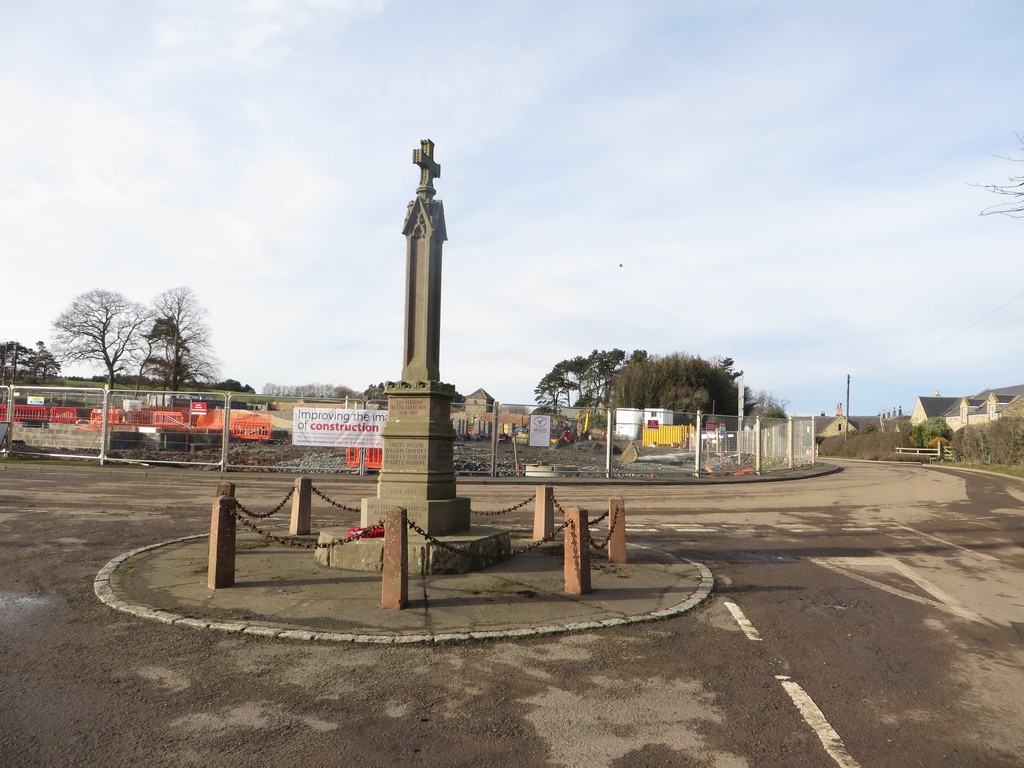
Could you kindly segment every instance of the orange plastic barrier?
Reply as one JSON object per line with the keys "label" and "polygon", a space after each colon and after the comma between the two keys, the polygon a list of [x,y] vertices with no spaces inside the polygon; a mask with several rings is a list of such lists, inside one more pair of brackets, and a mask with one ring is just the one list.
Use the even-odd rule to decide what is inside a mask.
{"label": "orange plastic barrier", "polygon": [[136,410],[124,410],[121,414],[121,423],[133,426],[150,426],[152,423],[152,418],[153,410],[149,407]]}
{"label": "orange plastic barrier", "polygon": [[[48,416],[46,406],[34,405],[14,404],[14,421],[24,421],[28,420],[37,421],[48,421]],[[4,415],[6,418],[6,407]]]}
{"label": "orange plastic barrier", "polygon": [[188,417],[183,411],[169,410],[157,410],[152,412],[150,423],[156,427],[160,427],[166,430],[187,430],[191,428]]}
{"label": "orange plastic barrier", "polygon": [[270,440],[272,435],[272,425],[266,417],[254,414],[240,416],[232,416],[230,420],[230,436],[237,439],[248,440]]}
{"label": "orange plastic barrier", "polygon": [[77,423],[78,419],[77,409],[73,407],[61,407],[55,406],[50,409],[49,419],[52,423],[73,424]]}
{"label": "orange plastic barrier", "polygon": [[221,431],[223,428],[223,422],[224,412],[222,408],[218,408],[196,416],[194,420],[194,425],[196,429],[210,431]]}
{"label": "orange plastic barrier", "polygon": [[[371,448],[366,450],[365,469],[382,469],[382,449],[378,448]],[[364,449],[351,448],[346,448],[346,463],[349,467],[358,468],[360,464],[360,452]]]}
{"label": "orange plastic barrier", "polygon": [[[89,421],[89,425],[98,429],[102,427],[103,413],[103,408],[91,409]],[[124,415],[122,409],[110,409],[108,420],[108,425],[116,425],[124,423]]]}

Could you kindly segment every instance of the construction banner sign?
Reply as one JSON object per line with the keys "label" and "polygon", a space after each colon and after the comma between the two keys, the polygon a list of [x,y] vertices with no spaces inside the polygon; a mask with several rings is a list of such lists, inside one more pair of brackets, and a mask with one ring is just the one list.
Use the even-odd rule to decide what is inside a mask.
{"label": "construction banner sign", "polygon": [[304,446],[371,448],[383,448],[383,442],[381,431],[388,417],[387,410],[374,410],[297,407],[293,409],[293,445]]}

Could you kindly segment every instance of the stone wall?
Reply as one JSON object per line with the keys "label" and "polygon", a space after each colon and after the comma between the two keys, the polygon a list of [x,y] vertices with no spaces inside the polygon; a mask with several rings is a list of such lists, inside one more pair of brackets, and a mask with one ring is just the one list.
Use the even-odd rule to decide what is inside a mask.
{"label": "stone wall", "polygon": [[99,454],[101,443],[101,435],[100,430],[80,429],[78,425],[68,424],[57,424],[46,422],[36,425],[30,422],[14,422],[11,437],[15,450],[21,444],[30,449],[65,449]]}

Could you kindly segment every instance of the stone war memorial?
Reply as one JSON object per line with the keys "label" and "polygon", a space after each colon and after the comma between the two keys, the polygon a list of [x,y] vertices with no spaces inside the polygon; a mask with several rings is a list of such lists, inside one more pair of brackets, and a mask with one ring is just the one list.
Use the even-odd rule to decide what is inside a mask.
{"label": "stone war memorial", "polygon": [[[402,232],[406,239],[406,271],[404,317],[404,344],[401,381],[386,383],[389,416],[383,431],[383,459],[375,497],[361,500],[361,526],[375,526],[394,510],[405,509],[410,524],[422,533],[409,539],[408,551],[409,566],[424,573],[455,572],[478,569],[507,558],[512,554],[508,532],[470,525],[470,499],[458,496],[453,461],[455,434],[450,415],[455,386],[441,381],[440,361],[442,249],[447,237],[442,200],[435,199],[434,180],[441,176],[441,166],[434,160],[434,143],[427,138],[413,154],[413,162],[421,171],[415,199],[409,201]],[[379,539],[365,539],[348,546],[338,546],[317,550],[317,561],[337,568],[380,569],[384,550]],[[344,538],[344,531],[321,531],[321,542]]]}

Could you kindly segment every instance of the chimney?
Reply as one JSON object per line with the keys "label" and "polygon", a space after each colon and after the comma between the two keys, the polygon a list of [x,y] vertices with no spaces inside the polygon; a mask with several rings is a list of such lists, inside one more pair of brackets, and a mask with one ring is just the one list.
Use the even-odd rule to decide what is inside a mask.
{"label": "chimney", "polygon": [[842,403],[838,403],[836,406],[836,416],[842,416],[843,414],[843,408]]}

